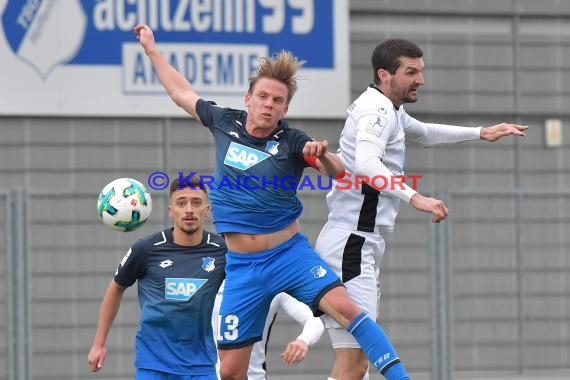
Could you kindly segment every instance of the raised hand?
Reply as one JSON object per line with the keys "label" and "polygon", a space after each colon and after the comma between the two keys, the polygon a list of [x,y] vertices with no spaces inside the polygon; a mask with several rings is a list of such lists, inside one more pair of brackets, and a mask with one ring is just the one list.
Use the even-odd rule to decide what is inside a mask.
{"label": "raised hand", "polygon": [[133,30],[137,38],[144,49],[148,52],[149,49],[153,49],[155,46],[155,41],[152,29],[148,25],[144,24],[138,24]]}

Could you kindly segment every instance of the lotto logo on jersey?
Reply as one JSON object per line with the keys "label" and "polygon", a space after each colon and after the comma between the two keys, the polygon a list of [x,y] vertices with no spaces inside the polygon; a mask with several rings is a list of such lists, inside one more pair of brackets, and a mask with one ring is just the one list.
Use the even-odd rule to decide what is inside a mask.
{"label": "lotto logo on jersey", "polygon": [[232,142],[228,149],[225,157],[224,164],[241,170],[245,170],[248,169],[269,157],[270,154],[233,142]]}
{"label": "lotto logo on jersey", "polygon": [[207,281],[207,279],[174,278],[165,278],[165,298],[170,300],[181,301],[188,301]]}

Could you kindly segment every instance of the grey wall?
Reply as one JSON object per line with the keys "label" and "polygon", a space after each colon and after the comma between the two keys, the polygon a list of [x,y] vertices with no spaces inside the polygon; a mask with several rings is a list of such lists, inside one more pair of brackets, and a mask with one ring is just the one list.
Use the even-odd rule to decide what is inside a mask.
{"label": "grey wall", "polygon": [[[420,190],[449,189],[489,190],[518,188],[546,191],[568,187],[570,135],[569,87],[570,1],[454,0],[354,1],[350,2],[351,95],[354,99],[372,79],[369,63],[370,50],[385,37],[398,36],[415,40],[425,52],[426,84],[420,92],[420,101],[406,109],[420,120],[474,126],[514,120],[532,126],[524,140],[507,139],[497,143],[470,142],[443,148],[426,149],[410,146],[407,159],[408,173],[421,174]],[[109,357],[102,374],[90,375],[85,359],[95,330],[99,302],[121,256],[137,238],[165,225],[165,194],[153,191],[155,203],[151,222],[136,232],[121,235],[101,226],[95,214],[96,197],[104,184],[117,177],[134,177],[144,182],[153,171],[211,173],[214,160],[210,133],[187,119],[31,118],[23,117],[0,117],[0,189],[30,189],[30,232],[33,372],[35,379],[115,379],[132,377],[132,345],[137,322],[136,290],[128,291],[109,338]],[[451,237],[454,265],[454,362],[458,373],[502,370],[513,373],[547,368],[570,369],[570,263],[567,254],[570,206],[567,197],[540,195],[517,198],[511,195],[477,195],[449,194]],[[428,239],[429,218],[402,206],[393,251],[383,259],[381,320],[407,365],[417,376],[428,374],[432,369]],[[312,374],[324,378],[333,360],[326,336],[314,347],[305,363],[291,368],[279,364],[279,355],[287,340],[295,337],[299,328],[285,316],[281,316],[270,345],[270,368],[277,374],[307,378]],[[303,229],[314,241],[327,216],[322,192],[302,192],[305,209],[302,219]],[[344,120],[292,120],[292,126],[301,128],[318,138],[327,138],[335,146]],[[559,117],[563,120],[564,144],[559,148],[545,148],[543,123],[546,117]],[[0,335],[7,335],[7,289],[0,296]],[[7,340],[0,339],[0,378],[4,378],[7,358]],[[0,282],[6,279],[9,270],[0,255]],[[323,102],[327,95],[335,83],[324,84]],[[0,231],[6,230],[6,222],[0,222]]]}

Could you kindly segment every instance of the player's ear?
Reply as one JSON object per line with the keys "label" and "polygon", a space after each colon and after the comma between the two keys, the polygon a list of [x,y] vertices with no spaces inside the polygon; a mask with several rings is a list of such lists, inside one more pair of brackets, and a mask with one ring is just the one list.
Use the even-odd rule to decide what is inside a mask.
{"label": "player's ear", "polygon": [[383,69],[379,69],[377,73],[380,80],[380,82],[387,80],[387,79],[390,74],[387,70]]}
{"label": "player's ear", "polygon": [[172,211],[172,206],[169,205],[167,209],[169,218],[171,219],[173,218]]}

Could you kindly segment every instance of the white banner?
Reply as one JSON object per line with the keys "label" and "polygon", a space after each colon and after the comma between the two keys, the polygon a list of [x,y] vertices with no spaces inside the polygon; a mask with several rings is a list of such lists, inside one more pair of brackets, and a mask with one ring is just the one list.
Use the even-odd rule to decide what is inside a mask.
{"label": "white banner", "polygon": [[289,108],[288,117],[307,118],[343,118],[349,102],[348,13],[348,0],[18,0],[0,0],[0,115],[129,116],[185,116],[184,112],[174,105],[163,89],[152,67],[132,31],[137,23],[147,23],[153,29],[158,46],[167,59],[190,81],[198,94],[221,105],[243,109],[249,77],[253,75],[261,57],[288,50],[306,63],[300,74],[299,89]]}

